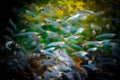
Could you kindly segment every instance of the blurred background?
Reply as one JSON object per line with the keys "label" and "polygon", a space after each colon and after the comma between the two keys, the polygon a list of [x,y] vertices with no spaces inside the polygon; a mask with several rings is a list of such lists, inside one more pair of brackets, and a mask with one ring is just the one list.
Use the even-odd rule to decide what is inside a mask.
{"label": "blurred background", "polygon": [[120,64],[120,24],[120,0],[106,0],[108,1],[102,0],[16,0],[5,0],[0,2],[0,59],[0,78],[3,80],[119,80]]}

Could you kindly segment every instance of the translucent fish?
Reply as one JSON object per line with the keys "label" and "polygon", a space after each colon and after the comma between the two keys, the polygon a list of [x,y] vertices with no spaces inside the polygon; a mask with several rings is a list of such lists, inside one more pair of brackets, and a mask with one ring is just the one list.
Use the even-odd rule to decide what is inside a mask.
{"label": "translucent fish", "polygon": [[95,70],[97,70],[97,68],[94,64],[91,64],[87,65],[82,65],[83,67],[94,71]]}
{"label": "translucent fish", "polygon": [[84,30],[84,28],[78,28],[76,32],[75,33],[75,34],[79,34],[83,32]]}
{"label": "translucent fish", "polygon": [[84,60],[88,60],[89,59],[86,55],[89,53],[85,51],[78,51],[80,52],[76,52],[72,54],[78,56]]}
{"label": "translucent fish", "polygon": [[23,29],[19,32],[26,32],[26,29]]}
{"label": "translucent fish", "polygon": [[10,50],[12,49],[9,47],[13,42],[12,41],[8,41],[7,43],[6,41],[5,47],[9,49]]}
{"label": "translucent fish", "polygon": [[70,34],[71,32],[70,28],[71,30],[70,26],[68,26],[60,28],[64,34]]}
{"label": "translucent fish", "polygon": [[70,20],[74,21],[79,20],[85,20],[87,17],[87,15],[85,14],[78,13],[74,15],[66,20],[66,21],[70,21]]}
{"label": "translucent fish", "polygon": [[82,47],[89,46],[89,45],[92,46],[101,47],[102,45],[102,41],[88,41],[84,43],[83,42]]}
{"label": "translucent fish", "polygon": [[89,52],[94,52],[98,50],[98,48],[96,47],[92,47],[94,48],[90,48],[86,51]]}
{"label": "translucent fish", "polygon": [[108,40],[102,40],[102,44],[104,45],[111,46],[111,40],[107,39]]}
{"label": "translucent fish", "polygon": [[48,38],[53,39],[58,38],[60,36],[56,33],[51,31],[46,31],[48,34]]}
{"label": "translucent fish", "polygon": [[81,50],[81,47],[79,45],[75,44],[70,44],[70,47],[76,50]]}
{"label": "translucent fish", "polygon": [[74,28],[74,26],[70,23],[65,20],[60,20],[64,23],[68,25],[65,27],[72,28],[70,27]]}
{"label": "translucent fish", "polygon": [[55,66],[55,61],[53,57],[51,55],[50,59],[46,60],[44,60],[43,65],[44,66]]}
{"label": "translucent fish", "polygon": [[25,32],[17,34],[13,35],[15,36],[25,36],[34,35],[38,35],[40,33],[36,32]]}
{"label": "translucent fish", "polygon": [[94,12],[90,10],[80,10],[79,12],[87,14],[93,14]]}
{"label": "translucent fish", "polygon": [[10,37],[5,35],[3,36],[6,40],[7,41],[11,41],[16,42]]}
{"label": "translucent fish", "polygon": [[81,14],[76,14],[74,15],[66,20],[66,21],[73,20],[79,17],[80,15]]}
{"label": "translucent fish", "polygon": [[32,58],[40,57],[40,54],[36,53],[31,53],[33,54],[29,57]]}
{"label": "translucent fish", "polygon": [[45,15],[51,10],[47,8],[49,7],[41,7],[40,12],[40,14],[45,14]]}
{"label": "translucent fish", "polygon": [[16,63],[16,66],[20,71],[24,71],[24,66],[18,63],[17,65]]}
{"label": "translucent fish", "polygon": [[7,27],[6,30],[8,34],[8,35],[13,36],[14,34],[13,30]]}
{"label": "translucent fish", "polygon": [[93,15],[96,16],[102,15],[104,12],[105,11],[101,11],[99,12],[94,12]]}
{"label": "translucent fish", "polygon": [[50,47],[59,46],[61,47],[65,45],[65,42],[54,42],[47,44],[46,47]]}
{"label": "translucent fish", "polygon": [[62,75],[65,79],[66,80],[75,80],[74,77],[71,72],[67,72],[69,73],[62,73]]}
{"label": "translucent fish", "polygon": [[96,30],[102,30],[102,28],[92,23],[91,23],[90,27],[91,25],[91,29]]}
{"label": "translucent fish", "polygon": [[109,20],[116,21],[120,21],[120,18],[103,18],[103,20]]}
{"label": "translucent fish", "polygon": [[55,56],[52,52],[45,50],[40,50],[41,54],[44,55],[54,57]]}
{"label": "translucent fish", "polygon": [[59,61],[66,63],[64,64],[68,64],[66,65],[70,67],[74,65],[74,61],[70,58],[65,49],[60,49],[62,50],[58,49],[54,51],[54,53],[57,57],[58,55],[58,60],[61,60]]}
{"label": "translucent fish", "polygon": [[32,35],[27,38],[26,39],[25,44],[29,44],[30,43],[35,42],[41,38],[41,36]]}
{"label": "translucent fish", "polygon": [[[58,71],[52,71],[52,72],[46,73],[46,72],[43,75],[45,77],[51,78],[50,80],[54,80],[54,78],[58,78],[59,72]],[[53,78],[53,79],[52,78]]]}
{"label": "translucent fish", "polygon": [[94,29],[92,32],[92,36],[95,36],[96,35],[96,31]]}
{"label": "translucent fish", "polygon": [[[117,45],[120,45],[116,43],[111,41],[112,40],[106,39],[108,40],[102,40],[102,44],[106,47],[111,47],[111,49],[115,48],[113,49],[117,49],[120,50],[118,48],[120,47]],[[119,51],[118,50],[118,52],[119,52]]]}
{"label": "translucent fish", "polygon": [[13,19],[9,19],[9,23],[10,23],[13,30],[16,30],[17,28],[16,24],[11,20]]}
{"label": "translucent fish", "polygon": [[53,47],[49,47],[51,48],[47,48],[46,50],[51,52],[55,50],[57,48]]}
{"label": "translucent fish", "polygon": [[108,30],[110,30],[110,25],[108,23],[106,26],[107,31]]}
{"label": "translucent fish", "polygon": [[36,52],[40,52],[41,46],[42,45],[38,44],[37,45],[31,52],[31,53]]}
{"label": "translucent fish", "polygon": [[78,51],[78,54],[84,56],[88,54],[88,53],[84,51],[80,51],[79,53]]}
{"label": "translucent fish", "polygon": [[61,71],[66,72],[70,72],[72,69],[70,67],[64,66],[58,66],[58,70]]}
{"label": "translucent fish", "polygon": [[34,13],[28,10],[26,10],[26,13],[31,16],[37,18],[38,18]]}
{"label": "translucent fish", "polygon": [[113,38],[117,35],[113,33],[104,33],[95,37],[97,38],[95,39],[104,39]]}
{"label": "translucent fish", "polygon": [[48,18],[44,18],[44,21],[50,24],[54,24],[56,22]]}
{"label": "translucent fish", "polygon": [[81,36],[73,36],[75,35],[71,36],[66,38],[63,38],[68,41],[69,40],[75,40],[79,38]]}

